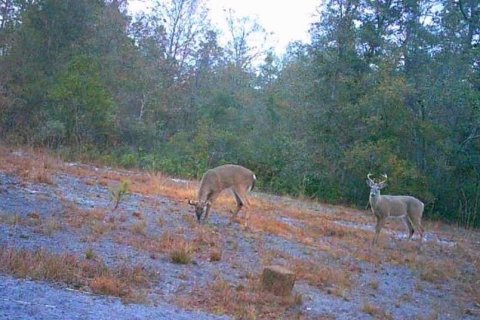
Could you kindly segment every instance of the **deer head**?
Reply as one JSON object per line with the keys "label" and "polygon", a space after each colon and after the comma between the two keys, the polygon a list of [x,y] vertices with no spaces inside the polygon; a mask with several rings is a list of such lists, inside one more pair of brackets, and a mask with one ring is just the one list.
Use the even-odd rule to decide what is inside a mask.
{"label": "deer head", "polygon": [[206,209],[211,206],[211,202],[209,201],[197,201],[189,200],[188,203],[193,206],[194,206],[195,210],[196,217],[199,222]]}
{"label": "deer head", "polygon": [[368,180],[366,181],[368,186],[371,188],[370,193],[370,198],[374,198],[379,196],[380,194],[380,190],[386,187],[386,182],[388,178],[386,174],[383,174],[384,180],[377,182],[372,178],[372,174],[370,172],[367,176]]}

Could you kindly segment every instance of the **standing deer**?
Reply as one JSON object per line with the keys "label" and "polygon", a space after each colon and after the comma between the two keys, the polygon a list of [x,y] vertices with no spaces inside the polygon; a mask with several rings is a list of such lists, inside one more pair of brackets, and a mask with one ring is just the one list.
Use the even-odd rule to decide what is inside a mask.
{"label": "standing deer", "polygon": [[230,188],[232,191],[237,204],[236,210],[232,213],[236,217],[241,208],[245,203],[250,205],[247,196],[247,192],[251,191],[255,185],[256,177],[254,173],[248,169],[238,165],[226,164],[206,171],[203,175],[198,193],[198,201],[189,200],[188,203],[195,207],[195,211],[198,223],[205,212],[204,221],[208,218],[209,211],[214,201],[223,190]]}
{"label": "standing deer", "polygon": [[390,217],[402,218],[408,230],[410,240],[415,231],[419,232],[422,240],[424,230],[421,224],[421,221],[424,208],[424,204],[419,200],[411,196],[381,195],[380,190],[386,186],[387,174],[382,175],[385,179],[377,183],[371,178],[370,172],[367,176],[367,184],[371,189],[369,199],[372,211],[378,220],[375,229],[375,235],[373,240],[373,244],[377,243],[380,231],[385,224],[386,219]]}

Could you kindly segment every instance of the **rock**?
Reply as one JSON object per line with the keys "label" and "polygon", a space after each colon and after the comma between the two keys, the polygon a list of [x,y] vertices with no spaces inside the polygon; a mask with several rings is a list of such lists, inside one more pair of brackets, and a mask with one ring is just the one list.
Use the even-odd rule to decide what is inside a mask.
{"label": "rock", "polygon": [[276,295],[284,296],[290,295],[294,285],[296,276],[293,272],[283,267],[276,265],[266,266],[263,271],[261,279],[262,285],[264,289],[269,291]]}

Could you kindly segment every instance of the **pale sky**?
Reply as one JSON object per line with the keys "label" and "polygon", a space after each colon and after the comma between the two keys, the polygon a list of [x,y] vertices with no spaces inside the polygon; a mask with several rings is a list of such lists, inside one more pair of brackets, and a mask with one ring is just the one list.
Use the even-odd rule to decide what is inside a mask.
{"label": "pale sky", "polygon": [[[274,34],[269,37],[278,54],[282,54],[289,42],[299,40],[303,42],[309,42],[310,38],[308,32],[310,25],[314,20],[314,15],[317,7],[321,4],[321,0],[205,0],[206,5],[209,9],[209,15],[214,25],[223,30],[226,28],[224,9],[233,9],[237,17],[248,16],[252,18],[257,18],[258,23],[265,28],[266,31]],[[129,7],[134,11],[141,10],[148,11],[148,0],[129,0]]]}

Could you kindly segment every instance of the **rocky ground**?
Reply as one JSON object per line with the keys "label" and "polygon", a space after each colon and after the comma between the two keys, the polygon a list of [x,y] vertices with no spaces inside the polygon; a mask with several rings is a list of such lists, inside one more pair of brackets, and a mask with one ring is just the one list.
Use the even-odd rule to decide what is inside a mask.
{"label": "rocky ground", "polygon": [[[66,163],[50,155],[35,151],[0,148],[0,319],[11,319],[294,319],[480,319],[480,237],[478,231],[468,231],[426,221],[427,233],[422,242],[405,240],[402,223],[390,221],[377,247],[371,248],[374,220],[370,212],[254,192],[247,228],[243,217],[231,223],[228,211],[235,206],[228,192],[215,204],[208,222],[198,225],[186,200],[195,196],[197,183],[142,172],[122,170],[76,163]],[[261,290],[259,279],[263,266],[277,263],[298,274],[292,297],[276,297]],[[123,196],[119,195],[122,185],[128,192]],[[114,210],[115,200],[119,200],[118,208]]]}

